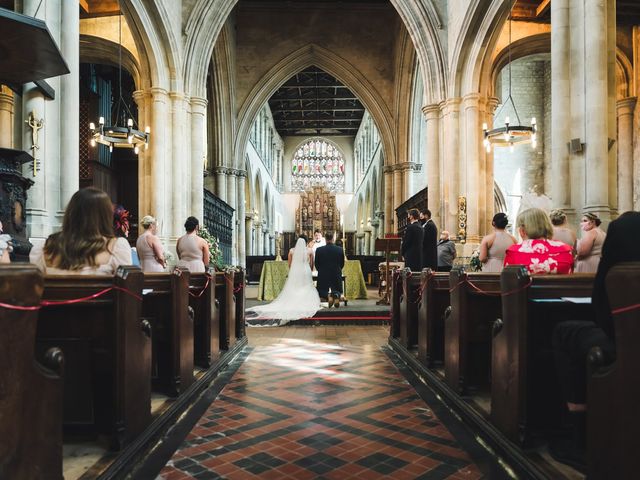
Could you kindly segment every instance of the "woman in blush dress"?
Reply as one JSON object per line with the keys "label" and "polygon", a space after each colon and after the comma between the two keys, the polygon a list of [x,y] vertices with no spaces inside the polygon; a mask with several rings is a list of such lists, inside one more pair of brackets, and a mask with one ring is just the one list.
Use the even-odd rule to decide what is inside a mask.
{"label": "woman in blush dress", "polygon": [[578,242],[576,251],[577,255],[575,273],[596,273],[601,256],[602,248],[606,235],[604,231],[599,228],[601,221],[598,216],[592,213],[587,213],[583,215],[580,226],[583,231],[581,238]]}
{"label": "woman in blush dress", "polygon": [[159,238],[156,236],[157,232],[157,222],[155,218],[149,215],[145,215],[141,222],[144,232],[138,238],[136,242],[136,248],[142,270],[146,273],[163,272],[166,266],[166,262],[164,257],[163,248]]}
{"label": "woman in blush dress", "polygon": [[517,218],[516,223],[520,235],[523,240],[520,244],[512,245],[507,250],[504,265],[524,265],[530,274],[564,274],[571,273],[573,265],[573,258],[570,245],[549,239],[553,237],[553,228],[549,218],[543,210],[536,208],[531,208],[520,213]]}
{"label": "woman in blush dress", "polygon": [[201,273],[205,272],[205,266],[209,264],[210,256],[209,245],[205,240],[197,235],[199,228],[199,222],[197,218],[191,216],[187,218],[184,226],[187,233],[178,239],[176,245],[176,249],[179,259],[178,265],[186,268],[192,273]]}
{"label": "woman in blush dress", "polygon": [[46,274],[83,274],[114,275],[120,265],[132,265],[131,250],[126,238],[115,238],[112,226],[113,207],[107,194],[96,188],[90,187],[79,190],[71,197],[64,214],[62,231],[49,236],[44,245],[34,246],[30,253],[30,261],[37,266]]}
{"label": "woman in blush dress", "polygon": [[550,212],[550,217],[553,227],[553,240],[562,242],[572,247],[572,251],[575,251],[577,238],[575,233],[572,229],[568,227],[566,214],[561,209],[557,209]]}
{"label": "woman in blush dress", "polygon": [[479,259],[483,263],[482,272],[501,272],[503,268],[505,254],[507,249],[512,245],[517,243],[515,237],[504,230],[508,224],[508,216],[504,213],[496,213],[493,218],[492,224],[494,228],[494,232],[484,237],[481,242],[480,246]]}

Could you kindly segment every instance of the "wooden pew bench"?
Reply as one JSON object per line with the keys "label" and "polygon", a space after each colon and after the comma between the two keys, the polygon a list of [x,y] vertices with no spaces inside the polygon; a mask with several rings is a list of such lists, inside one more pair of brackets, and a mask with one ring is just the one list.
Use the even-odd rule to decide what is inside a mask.
{"label": "wooden pew bench", "polygon": [[[41,359],[49,348],[57,346],[63,351],[65,360],[64,391],[64,426],[67,433],[79,429],[109,435],[112,449],[119,449],[133,440],[146,428],[150,421],[151,355],[151,328],[148,322],[141,320],[143,274],[138,267],[120,267],[114,277],[70,275],[49,276],[44,279],[43,299],[50,301],[68,301],[85,297],[85,301],[46,307],[40,310],[38,318],[36,347]],[[95,294],[105,290],[105,294],[92,298]]]}
{"label": "wooden pew bench", "polygon": [[390,312],[390,337],[399,339],[401,336],[401,316],[400,307],[402,296],[402,284],[401,269],[395,269],[390,274],[390,301],[391,305]]}
{"label": "wooden pew bench", "polygon": [[236,342],[236,309],[234,291],[234,272],[216,272],[215,294],[220,306],[220,350],[230,350]]}
{"label": "wooden pew bench", "polygon": [[508,266],[501,274],[502,303],[502,318],[496,321],[492,346],[491,389],[491,422],[509,439],[519,445],[528,445],[532,427],[542,428],[558,424],[563,402],[557,384],[551,344],[552,331],[556,324],[565,320],[594,320],[590,303],[578,303],[561,299],[573,297],[586,299],[591,297],[594,276],[590,274],[556,275],[544,275],[530,276],[523,266]]}
{"label": "wooden pew bench", "polygon": [[466,395],[471,391],[488,390],[490,385],[492,328],[496,319],[502,317],[502,311],[500,283],[500,273],[470,273],[461,268],[454,268],[450,273],[449,282],[451,286],[450,292],[451,312],[445,323],[445,344],[444,348],[445,380],[448,386],[460,395]]}
{"label": "wooden pew bench", "polygon": [[610,270],[606,279],[606,286],[610,307],[614,315],[616,354],[616,359],[613,364],[595,369],[603,358],[594,351],[589,356],[595,370],[588,381],[587,414],[588,478],[594,480],[638,478],[638,474],[636,461],[640,453],[638,438],[640,430],[640,416],[638,409],[640,397],[640,309],[640,262],[617,265]]}
{"label": "wooden pew bench", "polygon": [[208,368],[219,358],[220,350],[220,315],[219,302],[215,299],[216,277],[214,268],[209,268],[206,273],[195,273],[190,275],[189,288],[189,305],[192,310],[194,333],[194,363],[203,368]]}
{"label": "wooden pew bench", "polygon": [[235,314],[236,335],[236,339],[240,339],[246,336],[245,314],[246,302],[246,290],[245,292],[246,275],[244,270],[235,271],[234,278],[234,282]]}
{"label": "wooden pew bench", "polygon": [[428,368],[433,368],[444,361],[444,323],[450,303],[449,284],[449,274],[444,272],[434,272],[429,269],[424,269],[421,274],[421,290],[422,296],[419,304],[418,319],[418,360]]}
{"label": "wooden pew bench", "polygon": [[418,315],[421,293],[421,276],[420,272],[412,272],[407,268],[400,270],[400,276],[401,292],[399,308],[400,336],[400,342],[406,349],[410,350],[417,346],[418,342]]}
{"label": "wooden pew bench", "polygon": [[193,373],[194,359],[194,327],[188,311],[189,303],[189,284],[190,274],[188,270],[176,268],[172,273],[144,273],[144,290],[142,312],[142,317],[150,322],[152,329],[152,379],[154,387],[171,396],[176,396],[187,389],[194,381]]}
{"label": "wooden pew bench", "polygon": [[[43,365],[35,360],[34,349],[38,314],[38,310],[19,310],[0,307],[0,396],[0,478],[29,480],[46,479],[62,480],[62,427],[63,395],[62,373],[63,355],[59,349],[51,348],[43,356]],[[16,264],[0,266],[0,302],[10,305],[37,307],[40,303],[43,286],[42,274],[34,266]]]}

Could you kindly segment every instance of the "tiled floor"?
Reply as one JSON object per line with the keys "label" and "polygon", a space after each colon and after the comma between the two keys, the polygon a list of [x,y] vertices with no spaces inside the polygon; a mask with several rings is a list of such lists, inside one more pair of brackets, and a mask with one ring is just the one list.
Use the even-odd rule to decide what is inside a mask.
{"label": "tiled floor", "polygon": [[[461,446],[459,428],[455,438],[450,430],[414,390],[381,347],[386,341],[388,327],[328,327],[322,326],[249,330],[249,344],[255,347],[228,384],[200,419],[159,475],[165,480],[226,478],[233,479],[309,479],[316,478],[473,479],[483,477],[479,467]],[[465,433],[464,444],[474,443]]]}

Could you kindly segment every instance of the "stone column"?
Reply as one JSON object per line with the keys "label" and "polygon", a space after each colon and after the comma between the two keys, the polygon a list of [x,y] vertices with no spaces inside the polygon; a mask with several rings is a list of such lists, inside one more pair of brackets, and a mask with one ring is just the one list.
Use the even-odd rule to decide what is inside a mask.
{"label": "stone column", "polygon": [[275,255],[275,234],[270,234],[268,238],[269,238],[269,245],[270,255]]}
{"label": "stone column", "polygon": [[213,170],[215,178],[216,192],[215,192],[218,197],[223,200],[226,201],[227,196],[226,193],[227,182],[226,177],[227,173],[227,169],[223,167],[214,167]]}
{"label": "stone column", "polygon": [[245,216],[245,249],[246,255],[254,255],[253,238],[254,233],[253,230],[253,218],[250,216]]}
{"label": "stone column", "polygon": [[[152,172],[150,151],[144,147],[140,149],[138,156],[138,210],[140,218],[152,212],[152,193],[153,187],[151,173]],[[140,130],[151,124],[151,95],[149,91],[138,90],[133,92],[133,97],[138,109],[138,123]],[[155,140],[153,130],[149,138],[149,144]]]}
{"label": "stone column", "polygon": [[170,179],[168,150],[170,146],[167,140],[168,131],[167,124],[169,109],[169,96],[165,89],[153,86],[150,90],[151,96],[151,131],[153,135],[150,139],[149,145],[150,175],[151,182],[150,187],[151,210],[150,214],[158,218],[158,235],[166,241],[171,233],[172,220],[167,201],[171,198],[171,184]]}
{"label": "stone column", "polygon": [[205,167],[204,162],[206,155],[205,149],[206,143],[206,114],[207,100],[203,98],[191,97],[191,189],[190,196],[191,210],[192,214],[198,218],[203,218],[203,197],[204,183],[203,174]]}
{"label": "stone column", "polygon": [[618,130],[618,169],[617,173],[618,187],[618,211],[622,213],[633,209],[633,121],[636,102],[636,97],[632,97],[617,101]]}
{"label": "stone column", "polygon": [[585,170],[586,188],[586,201],[585,210],[598,214],[603,221],[608,221],[610,214],[609,198],[608,137],[608,85],[607,62],[607,37],[606,6],[604,1],[590,1],[584,3],[585,13],[585,62],[584,67],[589,76],[585,86],[586,146],[586,166]]}
{"label": "stone column", "polygon": [[14,97],[10,89],[4,85],[0,85],[0,147],[5,148],[12,148],[13,146]]}
{"label": "stone column", "polygon": [[444,203],[441,195],[440,160],[440,137],[439,133],[440,125],[440,108],[438,104],[424,106],[422,110],[426,120],[426,140],[423,144],[426,150],[425,173],[427,176],[427,184],[428,206],[432,213],[432,217],[437,226],[440,228],[442,224],[443,207]]}
{"label": "stone column", "polygon": [[443,190],[441,194],[444,199],[444,216],[442,220],[441,230],[445,229],[451,232],[457,232],[458,197],[460,190],[459,180],[460,138],[459,130],[460,130],[459,112],[460,108],[460,98],[449,98],[444,104],[443,109],[444,133],[445,143],[442,169],[440,173],[443,180]]}
{"label": "stone column", "polygon": [[264,226],[263,237],[263,244],[262,255],[268,255],[270,254],[269,235],[269,231],[266,227],[266,225]]}
{"label": "stone column", "polygon": [[375,253],[375,241],[379,236],[379,231],[380,221],[376,218],[374,218],[371,223],[372,229],[371,240],[370,249],[369,247],[370,255],[374,255]]}
{"label": "stone column", "polygon": [[479,183],[484,172],[481,167],[480,158],[481,137],[482,129],[479,113],[479,104],[480,96],[476,92],[465,96],[463,100],[463,107],[465,127],[464,166],[459,170],[463,177],[462,184],[460,189],[467,198],[467,243],[480,243],[480,207],[484,202],[484,198],[480,200],[480,193]]}
{"label": "stone column", "polygon": [[552,97],[551,106],[551,145],[552,163],[551,197],[554,207],[573,212],[571,208],[571,192],[570,159],[569,150],[567,145],[571,138],[571,99],[570,90],[571,86],[570,77],[571,54],[570,31],[570,0],[554,0],[551,4],[551,17],[553,27],[551,31],[551,93]]}
{"label": "stone column", "polygon": [[236,224],[238,218],[236,191],[236,187],[237,179],[235,170],[229,169],[227,175],[227,198],[226,202],[234,209],[234,213],[232,215],[232,246],[233,244],[232,253],[232,264],[236,264],[237,260],[237,248],[235,247],[238,239]]}
{"label": "stone column", "polygon": [[[617,62],[616,53],[616,43],[617,39],[616,26],[616,0],[604,0],[606,12],[607,30],[607,87],[608,91],[607,104],[608,115],[607,119],[608,125],[608,142],[615,142],[618,136],[617,125],[617,113],[616,102],[617,98],[616,81]],[[612,144],[608,150],[608,177],[609,181],[608,190],[608,201],[611,216],[614,217],[620,212],[618,202],[618,181],[617,177],[619,169],[618,164],[618,149]]]}
{"label": "stone column", "polygon": [[394,165],[393,178],[394,182],[393,187],[393,209],[397,208],[405,199],[403,193],[403,174],[402,169],[400,164]]}
{"label": "stone column", "polygon": [[365,227],[364,236],[364,243],[363,254],[366,255],[371,255],[370,251],[370,247],[372,235],[371,228],[370,227],[366,228]]}
{"label": "stone column", "polygon": [[[491,225],[493,215],[498,212],[494,212],[495,198],[494,155],[494,148],[489,152],[484,151],[485,166],[486,170],[485,187],[486,188],[485,193],[486,198],[485,202],[485,206],[487,213],[485,217],[483,233],[486,234],[490,232],[492,227]],[[484,113],[484,122],[488,124],[489,128],[493,128],[493,116],[499,102],[498,98],[494,97],[489,97],[486,102],[486,109]]]}
{"label": "stone column", "polygon": [[64,209],[70,198],[79,189],[79,66],[80,62],[79,51],[79,28],[80,24],[78,3],[73,0],[62,0],[62,23],[60,45],[62,54],[69,68],[70,74],[60,76],[60,124],[64,126],[60,131],[60,150],[61,186],[60,197],[61,209]]}
{"label": "stone column", "polygon": [[262,231],[263,226],[261,220],[258,220],[255,224],[255,232],[254,255],[264,255],[263,242],[264,239]]}
{"label": "stone column", "polygon": [[384,190],[385,196],[383,200],[384,206],[384,218],[385,232],[390,233],[397,231],[395,226],[393,196],[393,171],[391,165],[386,165],[383,167],[384,177]]}
{"label": "stone column", "polygon": [[190,171],[190,142],[185,147],[185,126],[187,122],[187,117],[185,108],[186,103],[184,94],[179,92],[170,92],[169,96],[171,100],[172,137],[170,163],[172,200],[171,209],[173,220],[170,235],[177,239],[182,233],[184,222],[188,215],[188,207],[187,203],[190,203],[189,181],[186,173]]}
{"label": "stone column", "polygon": [[246,171],[239,170],[236,175],[237,183],[237,200],[236,221],[238,233],[237,238],[237,264],[246,267],[246,256],[248,251],[246,248],[246,226],[245,185]]}

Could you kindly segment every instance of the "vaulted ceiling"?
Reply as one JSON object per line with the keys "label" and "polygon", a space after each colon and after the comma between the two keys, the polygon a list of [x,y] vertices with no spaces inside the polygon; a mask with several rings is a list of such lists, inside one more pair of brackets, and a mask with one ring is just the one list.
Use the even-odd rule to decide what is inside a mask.
{"label": "vaulted ceiling", "polygon": [[[519,20],[536,21],[546,23],[550,23],[551,19],[551,6],[552,0],[516,0],[513,9],[513,18]],[[636,25],[640,24],[640,0],[616,0],[616,9],[617,23],[623,25]]]}
{"label": "vaulted ceiling", "polygon": [[350,90],[334,77],[318,67],[312,66],[298,73],[285,82],[273,95],[268,101],[272,112],[276,128],[281,136],[288,136],[321,134],[326,136],[337,135],[355,136],[360,125],[365,109],[359,100]]}

